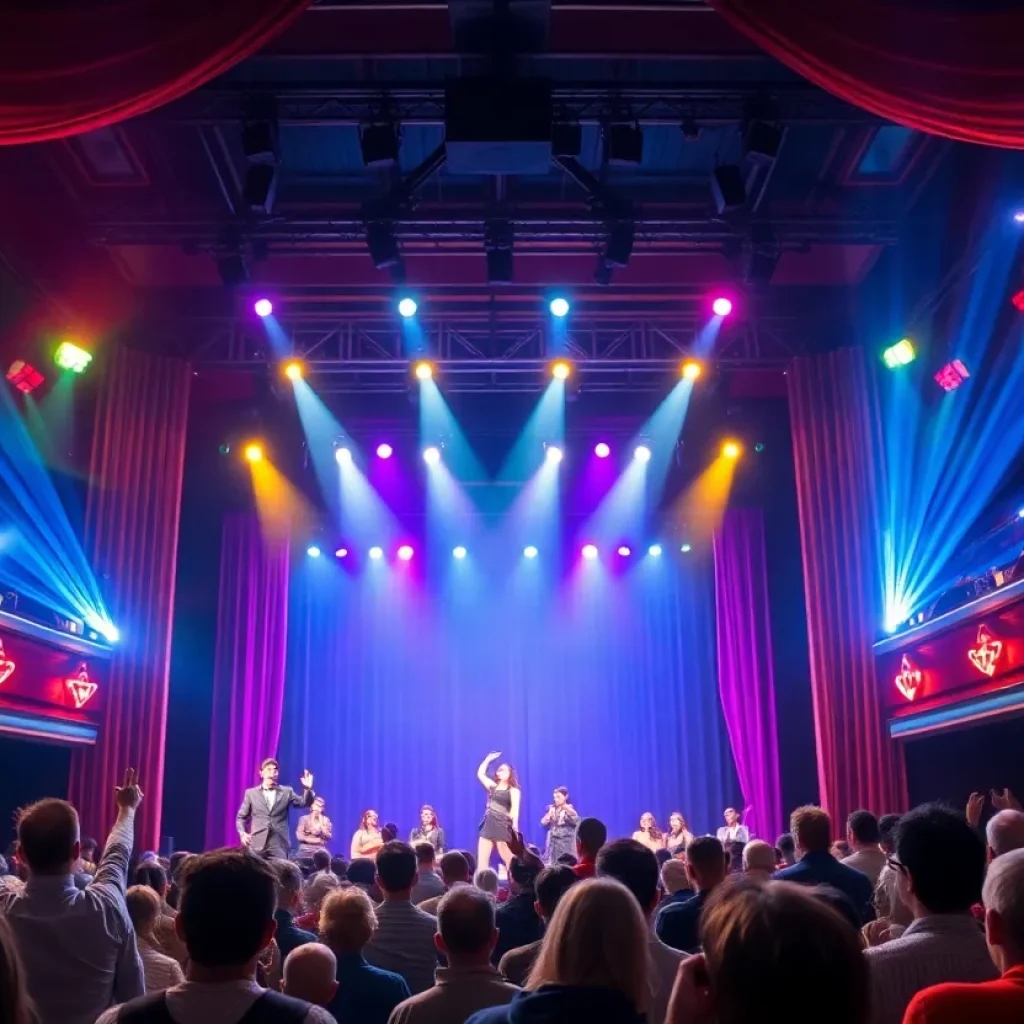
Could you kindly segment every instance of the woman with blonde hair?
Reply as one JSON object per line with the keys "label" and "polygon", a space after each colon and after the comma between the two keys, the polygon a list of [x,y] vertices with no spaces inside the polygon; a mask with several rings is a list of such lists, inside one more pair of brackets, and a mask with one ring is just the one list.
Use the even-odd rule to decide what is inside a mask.
{"label": "woman with blonde hair", "polygon": [[647,926],[636,898],[620,883],[609,878],[597,878],[576,883],[566,891],[558,903],[523,991],[509,1005],[480,1011],[469,1018],[466,1024],[502,1024],[529,1019],[551,1024],[573,1024],[584,1020],[591,1024],[641,1024],[649,1007],[651,992]]}

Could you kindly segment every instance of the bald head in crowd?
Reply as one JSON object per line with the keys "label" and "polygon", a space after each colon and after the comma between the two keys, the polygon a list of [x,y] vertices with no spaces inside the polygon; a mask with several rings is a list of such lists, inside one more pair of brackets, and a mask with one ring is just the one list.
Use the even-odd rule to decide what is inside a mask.
{"label": "bald head in crowd", "polygon": [[283,993],[324,1008],[331,1002],[338,988],[336,977],[337,964],[335,955],[327,946],[320,943],[308,943],[295,949],[285,958],[281,988]]}
{"label": "bald head in crowd", "polygon": [[991,857],[995,858],[1015,850],[1024,849],[1024,812],[1011,809],[1007,809],[999,812],[990,819],[986,828],[986,839]]}
{"label": "bald head in crowd", "polygon": [[989,866],[983,889],[983,902],[986,909],[986,936],[992,958],[999,970],[1003,973],[1012,968],[1024,964],[1024,849],[1017,849],[998,856]]}

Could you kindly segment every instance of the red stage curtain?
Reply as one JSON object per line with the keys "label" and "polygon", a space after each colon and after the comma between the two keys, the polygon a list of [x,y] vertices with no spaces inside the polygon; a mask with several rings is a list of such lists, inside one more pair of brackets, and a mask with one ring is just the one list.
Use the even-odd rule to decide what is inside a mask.
{"label": "red stage curtain", "polygon": [[875,678],[872,647],[881,617],[879,494],[883,484],[880,457],[878,408],[863,349],[855,348],[795,359],[788,372],[789,393],[804,574],[820,800],[839,828],[851,811],[863,807],[880,814],[905,809],[901,759],[885,727],[882,702]]}
{"label": "red stage curtain", "polygon": [[81,814],[83,833],[103,838],[114,817],[113,790],[126,767],[136,767],[144,796],[136,829],[137,843],[143,848],[156,848],[160,833],[167,701],[181,495],[191,372],[186,362],[123,349],[114,352],[107,368],[96,415],[86,522],[88,549],[112,619],[121,632],[109,676],[105,716],[96,748],[76,751],[72,758],[70,798]]}
{"label": "red stage curtain", "polygon": [[41,2],[4,5],[0,45],[0,145],[40,142],[82,133],[143,114],[184,95],[216,77],[261,48],[306,8],[311,0],[123,0],[55,5]]}
{"label": "red stage curtain", "polygon": [[207,803],[206,848],[236,844],[235,818],[244,789],[256,783],[259,764],[265,757],[277,755],[284,697],[287,641],[289,563],[288,537],[265,538],[255,512],[225,516],[222,544],[210,751],[210,785]]}
{"label": "red stage curtain", "polygon": [[963,11],[929,9],[927,4],[908,5],[905,0],[709,0],[711,6],[748,38],[797,73],[843,100],[908,127],[957,140],[1009,148],[1024,148],[1024,61],[1020,58],[1024,33],[1024,9],[1009,4],[1005,10],[984,9],[985,3],[962,1]]}

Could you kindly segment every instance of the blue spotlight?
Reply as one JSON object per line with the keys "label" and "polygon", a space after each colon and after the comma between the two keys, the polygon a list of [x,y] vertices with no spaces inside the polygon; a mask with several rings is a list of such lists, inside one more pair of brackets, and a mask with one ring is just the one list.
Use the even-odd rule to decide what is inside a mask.
{"label": "blue spotlight", "polygon": [[335,550],[335,556],[340,559],[346,558],[348,555],[348,551],[345,547],[341,547]]}
{"label": "blue spotlight", "polygon": [[318,546],[314,544],[307,547],[307,555],[312,558],[319,558],[321,555],[321,550]]}
{"label": "blue spotlight", "polygon": [[119,630],[108,620],[100,616],[90,616],[85,619],[85,625],[90,629],[102,635],[110,644],[114,644],[118,642],[120,638]]}
{"label": "blue spotlight", "polygon": [[1017,517],[1019,519],[1024,520],[1024,507],[1023,507],[1018,510]]}
{"label": "blue spotlight", "polygon": [[401,316],[407,318],[411,318],[416,314],[418,307],[417,301],[409,296],[405,296],[398,302],[398,311]]}
{"label": "blue spotlight", "polygon": [[660,544],[652,544],[648,549],[648,555],[656,558],[662,556],[662,548]]}
{"label": "blue spotlight", "polygon": [[690,552],[693,549],[689,543],[683,543],[680,548],[681,552],[685,554]]}
{"label": "blue spotlight", "polygon": [[429,465],[435,465],[439,463],[441,459],[441,454],[439,448],[435,446],[425,448],[422,454],[424,461]]}
{"label": "blue spotlight", "polygon": [[458,545],[453,550],[453,557],[458,560],[462,560],[466,558],[467,554],[467,550],[464,546]]}
{"label": "blue spotlight", "polygon": [[549,309],[552,315],[560,318],[564,317],[568,314],[570,307],[568,300],[563,297],[554,297],[549,304]]}
{"label": "blue spotlight", "polygon": [[626,545],[620,545],[617,550],[618,555],[623,558],[631,556],[631,549]]}
{"label": "blue spotlight", "polygon": [[596,545],[588,543],[582,547],[582,557],[587,560],[593,560],[597,559],[599,553]]}
{"label": "blue spotlight", "polygon": [[374,546],[369,549],[369,556],[371,560],[380,560],[383,556],[383,549],[379,546]]}
{"label": "blue spotlight", "polygon": [[652,453],[650,447],[644,444],[640,444],[634,450],[634,458],[641,463],[647,463],[650,461]]}
{"label": "blue spotlight", "polygon": [[545,453],[546,461],[556,464],[561,462],[563,458],[563,452],[561,448],[555,445],[550,444],[546,446]]}
{"label": "blue spotlight", "polygon": [[527,545],[524,549],[523,553],[525,557],[529,559],[533,559],[537,557],[538,553],[537,547],[532,545]]}

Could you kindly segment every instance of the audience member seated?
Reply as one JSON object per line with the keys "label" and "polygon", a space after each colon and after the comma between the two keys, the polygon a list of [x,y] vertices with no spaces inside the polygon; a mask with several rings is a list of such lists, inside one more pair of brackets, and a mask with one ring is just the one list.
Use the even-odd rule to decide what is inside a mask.
{"label": "audience member seated", "polygon": [[769,844],[761,840],[754,840],[745,845],[742,855],[743,873],[754,880],[768,881],[776,870],[776,850]]}
{"label": "audience member seated", "polygon": [[412,902],[417,905],[428,899],[443,895],[445,891],[445,885],[436,870],[434,846],[428,842],[416,843],[414,849],[417,860],[418,880],[412,891]]}
{"label": "audience member seated", "polygon": [[944,982],[974,982],[991,980],[997,976],[982,933],[971,915],[971,907],[980,897],[986,862],[984,843],[961,815],[941,806],[932,804],[920,806],[902,817],[895,833],[895,855],[888,863],[897,872],[899,895],[915,917],[902,936],[865,951],[870,966],[872,1019],[875,1024],[900,1024],[911,998],[923,988]]}
{"label": "audience member seated", "polygon": [[681,966],[669,1010],[669,1024],[777,1024],[865,1024],[869,1019],[867,969],[855,930],[809,890],[790,883],[762,882],[735,876],[718,887],[705,908],[700,934],[704,953],[687,959]]}
{"label": "audience member seated", "polygon": [[797,859],[794,839],[791,833],[787,832],[780,835],[777,840],[775,846],[781,856],[778,865],[778,869],[795,864]]}
{"label": "audience member seated", "polygon": [[126,906],[136,933],[137,945],[144,972],[145,992],[150,993],[160,991],[183,982],[184,976],[179,961],[159,951],[155,935],[155,928],[160,917],[161,904],[157,893],[147,885],[135,885],[128,889],[126,895]]}
{"label": "audience member seated", "polygon": [[285,995],[324,1008],[332,1002],[339,988],[336,957],[328,947],[318,942],[305,944],[292,951],[284,966],[281,988]]}
{"label": "audience member seated", "polygon": [[[467,885],[472,884],[472,878],[470,862],[463,851],[450,851],[441,857],[439,864],[441,878],[445,892],[458,885]],[[435,917],[442,897],[438,896],[424,901],[419,905],[419,909]]]}
{"label": "audience member seated", "polygon": [[566,852],[559,856],[556,863],[570,867],[574,867],[578,862],[578,858],[574,854]]}
{"label": "audience member seated", "polygon": [[977,1021],[986,1024],[1018,1024],[1024,1020],[1024,847],[1002,853],[989,868],[983,890],[986,936],[990,954],[1002,977],[997,980],[972,984],[945,983],[918,992],[911,1001],[904,1018],[904,1024],[960,1024],[965,1021]]}
{"label": "audience member seated", "polygon": [[349,880],[349,863],[343,856],[332,856],[330,859],[330,871],[343,883]]}
{"label": "audience member seated", "polygon": [[1018,810],[1007,809],[997,812],[988,822],[986,828],[986,841],[990,860],[1015,850],[1024,849],[1024,813]]}
{"label": "audience member seated", "polygon": [[661,868],[661,882],[665,894],[661,902],[660,908],[675,902],[681,902],[694,894],[688,877],[684,853],[681,857],[675,857],[664,863]]}
{"label": "audience member seated", "polygon": [[349,863],[347,870],[347,877],[349,882],[362,888],[368,895],[373,903],[379,903],[383,897],[376,881],[376,871],[373,859],[361,857],[353,860]]}
{"label": "audience member seated", "polygon": [[328,871],[315,873],[305,885],[303,899],[305,911],[302,915],[295,918],[295,925],[300,929],[315,933],[318,926],[319,918],[323,902],[330,893],[342,886],[334,874]]}
{"label": "audience member seated", "polygon": [[377,927],[377,918],[369,898],[363,889],[353,886],[330,893],[322,908],[319,932],[323,941],[336,956],[338,992],[327,1008],[339,1024],[386,1024],[393,1009],[410,995],[409,986],[400,974],[370,966],[361,953]]}
{"label": "audience member seated", "polygon": [[29,995],[25,972],[10,925],[0,917],[0,1004],[0,1019],[6,1024],[39,1024],[40,1019],[34,1003]]}
{"label": "audience member seated", "polygon": [[726,853],[721,842],[715,837],[706,836],[697,838],[688,845],[685,855],[688,876],[695,892],[689,898],[677,903],[671,903],[660,911],[656,920],[656,934],[667,946],[689,953],[697,952],[700,944],[699,927],[702,910],[714,889],[724,881],[728,872],[728,862]]}
{"label": "audience member seated", "polygon": [[535,907],[536,898],[535,883],[541,869],[535,859],[527,860],[520,856],[513,856],[509,866],[509,877],[510,899],[498,908],[496,918],[499,936],[492,953],[492,961],[496,966],[505,953],[540,939],[543,934],[543,925]]}
{"label": "audience member seated", "polygon": [[597,818],[587,817],[581,820],[577,826],[576,835],[576,847],[578,862],[573,868],[577,878],[583,879],[593,878],[596,872],[596,858],[600,849],[607,841],[607,829],[604,823]]}
{"label": "audience member seated", "polygon": [[313,869],[315,873],[319,873],[330,872],[332,857],[327,849],[319,848],[313,851],[311,858]]}
{"label": "audience member seated", "polygon": [[[900,932],[913,921],[913,914],[900,898],[899,893],[897,872],[887,863],[880,873],[875,889],[873,900],[881,928],[887,931],[895,926],[896,932]],[[895,831],[900,819],[900,814],[886,814],[879,817],[879,846],[888,859],[894,854],[894,839]]]}
{"label": "audience member seated", "polygon": [[636,900],[624,886],[610,878],[595,878],[570,887],[559,903],[524,991],[516,995],[509,1006],[480,1011],[469,1018],[466,1024],[574,1024],[642,1024],[650,999],[650,971],[647,950],[647,926]]}
{"label": "audience member seated", "polygon": [[157,951],[174,958],[183,968],[187,960],[187,953],[175,930],[174,921],[177,912],[168,903],[170,887],[167,874],[161,865],[154,863],[146,863],[138,866],[134,872],[133,881],[135,885],[146,885],[157,893],[160,904],[160,911],[153,932],[155,947]]}
{"label": "audience member seated", "polygon": [[6,887],[0,891],[0,911],[10,924],[25,968],[29,992],[36,1004],[42,1024],[94,1024],[98,1016],[113,1004],[144,994],[143,970],[125,900],[128,866],[132,851],[135,810],[143,798],[133,771],[129,769],[116,795],[117,816],[91,883],[83,891],[74,884],[72,870],[81,853],[78,815],[71,803],[50,798],[31,805],[20,814],[17,824],[18,858],[27,871],[27,881],[21,893]]}
{"label": "audience member seated", "polygon": [[647,924],[647,947],[651,965],[651,993],[646,1016],[647,1024],[663,1024],[672,988],[680,963],[688,955],[666,945],[651,930],[651,921],[658,902],[659,867],[657,857],[646,847],[630,838],[607,843],[599,853],[596,865],[598,878],[612,878],[622,883],[635,897]]}
{"label": "audience member seated", "polygon": [[828,885],[845,895],[851,902],[862,924],[875,917],[872,899],[872,887],[866,875],[837,861],[829,851],[831,840],[831,820],[827,812],[816,806],[803,806],[792,812],[790,824],[799,858],[798,863],[776,872],[775,879],[809,886]]}
{"label": "audience member seated", "polygon": [[475,887],[486,893],[495,901],[497,900],[499,885],[499,880],[496,872],[492,869],[488,867],[477,870],[474,880]]}
{"label": "audience member seated", "polygon": [[381,839],[383,843],[391,842],[397,840],[398,828],[396,824],[392,822],[388,822],[383,825],[381,829]]}
{"label": "audience member seated", "polygon": [[276,925],[274,915],[278,879],[272,866],[244,849],[228,848],[190,857],[182,873],[180,905],[175,927],[187,948],[189,958],[185,983],[106,1011],[95,1024],[211,1024],[255,1019],[264,1024],[333,1024],[330,1014],[322,1009],[259,986],[255,979],[259,953],[272,943]]}
{"label": "audience member seated", "polygon": [[833,857],[840,861],[844,860],[852,854],[852,849],[849,843],[845,840],[840,839],[833,842],[829,851]]}
{"label": "audience member seated", "polygon": [[850,814],[847,824],[847,840],[853,852],[841,861],[847,866],[860,871],[867,876],[873,890],[877,885],[879,877],[886,864],[887,856],[879,846],[880,836],[878,819],[868,810],[857,810]]}
{"label": "audience member seated", "polygon": [[277,908],[274,915],[277,923],[276,940],[284,963],[292,950],[305,943],[317,941],[317,936],[314,932],[301,928],[295,923],[294,918],[301,910],[301,902],[303,881],[301,872],[297,865],[289,861],[277,860],[273,864],[278,879],[277,898]]}
{"label": "audience member seated", "polygon": [[364,955],[369,964],[401,975],[406,981],[412,994],[424,991],[433,985],[437,959],[434,941],[436,922],[434,918],[412,904],[410,896],[417,879],[417,859],[412,847],[403,842],[391,841],[382,847],[376,857],[376,878],[384,898],[377,910],[377,929],[365,946]]}
{"label": "audience member seated", "polygon": [[170,884],[167,899],[168,906],[177,912],[179,904],[180,888],[179,884],[182,870],[186,861],[192,855],[187,851],[176,851],[170,855],[168,875]]}
{"label": "audience member seated", "polygon": [[[568,865],[554,865],[541,870],[535,883],[536,900],[535,909],[544,927],[548,925],[561,898],[568,889],[579,880]],[[514,985],[523,986],[541,949],[543,939],[539,939],[509,951],[501,957],[498,968],[503,977]]]}
{"label": "audience member seated", "polygon": [[412,997],[398,1006],[390,1017],[390,1024],[461,1024],[476,1011],[509,1003],[519,988],[506,982],[491,964],[491,955],[498,939],[494,903],[481,891],[469,886],[460,886],[445,894],[438,908],[436,944],[438,951],[447,959],[448,967],[436,969],[436,987]]}

